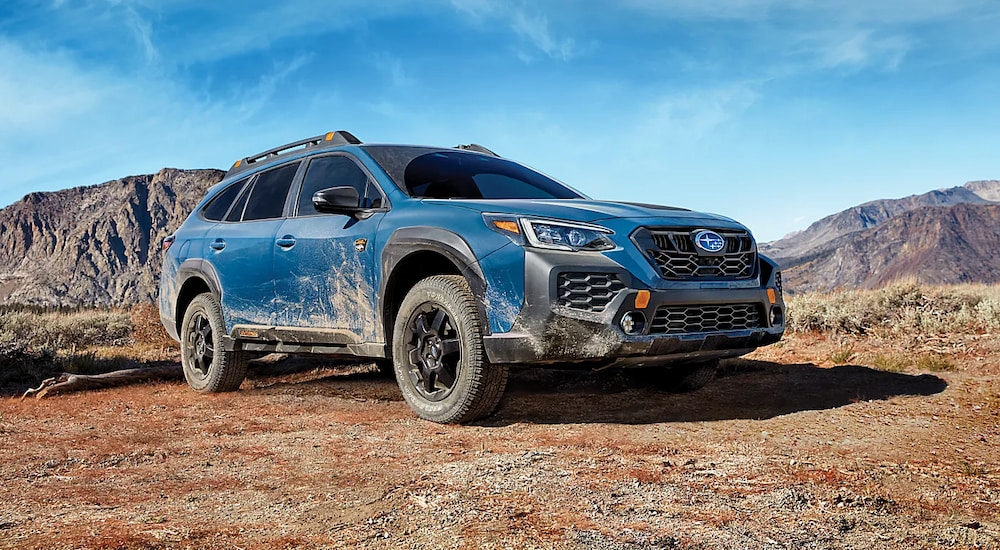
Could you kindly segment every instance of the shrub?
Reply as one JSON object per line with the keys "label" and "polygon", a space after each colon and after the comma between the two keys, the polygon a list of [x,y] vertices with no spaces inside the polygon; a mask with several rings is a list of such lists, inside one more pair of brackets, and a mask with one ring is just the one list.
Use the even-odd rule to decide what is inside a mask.
{"label": "shrub", "polygon": [[908,333],[941,334],[961,332],[988,332],[1000,329],[1000,287],[983,285],[928,286],[909,281],[901,281],[877,290],[843,290],[825,294],[810,293],[788,297],[788,330],[795,332],[810,331],[855,334],[897,335]]}

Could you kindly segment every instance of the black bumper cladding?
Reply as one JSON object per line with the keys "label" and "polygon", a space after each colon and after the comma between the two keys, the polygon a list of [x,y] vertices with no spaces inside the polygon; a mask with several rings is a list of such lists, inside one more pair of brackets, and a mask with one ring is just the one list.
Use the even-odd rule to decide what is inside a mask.
{"label": "black bumper cladding", "polygon": [[499,364],[596,362],[605,365],[640,366],[690,360],[735,357],[780,340],[784,330],[784,305],[770,269],[760,270],[764,285],[756,278],[732,284],[722,281],[669,283],[670,289],[647,289],[620,266],[606,259],[586,268],[567,263],[578,259],[549,253],[533,253],[526,258],[525,303],[510,332],[484,337],[484,344],[489,360]]}

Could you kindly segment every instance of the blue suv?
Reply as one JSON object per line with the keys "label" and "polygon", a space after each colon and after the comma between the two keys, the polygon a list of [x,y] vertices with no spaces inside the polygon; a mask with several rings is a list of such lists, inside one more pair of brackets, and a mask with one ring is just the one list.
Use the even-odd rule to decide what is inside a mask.
{"label": "blue suv", "polygon": [[726,217],[665,206],[594,200],[549,177],[475,144],[453,148],[363,143],[344,130],[282,146],[236,162],[221,182],[212,187],[183,225],[166,241],[159,297],[160,316],[168,332],[181,343],[183,369],[190,387],[205,393],[238,389],[251,356],[273,352],[365,357],[394,372],[406,402],[420,417],[437,422],[467,422],[487,415],[497,408],[511,365],[573,364],[590,368],[645,367],[675,390],[696,390],[711,379],[721,358],[738,356],[781,339],[785,326],[780,274],[774,262],[759,254],[749,229]]}

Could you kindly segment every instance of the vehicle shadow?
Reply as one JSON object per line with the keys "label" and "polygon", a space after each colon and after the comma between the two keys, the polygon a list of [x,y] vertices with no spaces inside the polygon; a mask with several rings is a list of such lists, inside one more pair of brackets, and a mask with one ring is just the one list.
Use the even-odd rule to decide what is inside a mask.
{"label": "vehicle shadow", "polygon": [[[666,393],[635,371],[616,370],[595,372],[586,370],[523,368],[513,370],[497,414],[474,424],[485,428],[520,423],[552,424],[573,423],[609,423],[634,424],[745,419],[765,419],[800,411],[833,409],[860,401],[883,400],[899,396],[930,396],[946,390],[947,382],[939,377],[927,374],[916,375],[886,372],[859,365],[822,368],[810,363],[788,364],[740,359],[724,364],[715,380],[699,391],[683,394]],[[305,379],[275,375],[301,370],[310,364],[293,364],[262,367],[253,388],[243,390],[262,394],[289,393],[384,401],[403,401],[395,379],[374,371],[345,367],[342,371]]]}
{"label": "vehicle shadow", "polygon": [[500,426],[523,422],[546,424],[565,423],[616,423],[633,424],[741,419],[765,419],[800,411],[833,409],[860,401],[883,400],[898,396],[927,396],[942,392],[948,386],[945,380],[929,374],[914,375],[886,372],[859,365],[820,368],[813,364],[788,364],[741,360],[733,367],[723,368],[715,380],[699,391],[685,394],[667,393],[629,372],[606,373],[529,370],[515,371],[497,415],[478,423],[484,426]]}

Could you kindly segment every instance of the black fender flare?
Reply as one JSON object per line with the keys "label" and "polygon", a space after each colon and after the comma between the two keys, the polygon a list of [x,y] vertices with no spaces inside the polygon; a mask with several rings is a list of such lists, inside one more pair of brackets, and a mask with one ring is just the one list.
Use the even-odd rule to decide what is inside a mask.
{"label": "black fender flare", "polygon": [[213,294],[221,301],[223,292],[217,272],[211,263],[203,259],[191,258],[183,262],[178,268],[176,278],[178,282],[178,289],[173,306],[174,312],[174,324],[179,333],[179,325],[183,318],[183,313],[179,308],[181,300],[185,296],[183,290],[191,279],[197,279],[206,285]]}
{"label": "black fender flare", "polygon": [[381,323],[386,342],[390,341],[391,327],[385,326],[389,316],[387,296],[388,286],[394,271],[401,261],[414,254],[424,252],[432,252],[437,253],[451,261],[468,282],[477,302],[484,336],[490,334],[489,324],[484,304],[487,285],[485,276],[475,254],[465,240],[457,233],[437,227],[427,226],[412,226],[398,229],[393,233],[382,248],[381,259],[381,276],[378,289],[378,300]]}

